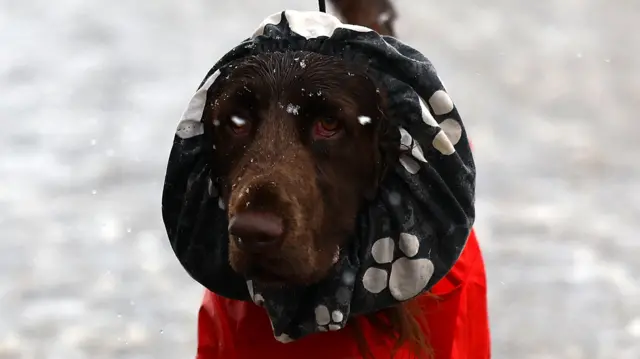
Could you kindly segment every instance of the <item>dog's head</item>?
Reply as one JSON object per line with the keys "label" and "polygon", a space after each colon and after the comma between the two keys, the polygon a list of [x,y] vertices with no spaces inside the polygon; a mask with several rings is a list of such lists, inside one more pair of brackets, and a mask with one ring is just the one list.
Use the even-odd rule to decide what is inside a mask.
{"label": "dog's head", "polygon": [[206,117],[211,126],[217,175],[222,181],[222,194],[228,204],[230,264],[234,270],[252,279],[266,283],[310,284],[323,278],[338,258],[340,248],[354,231],[357,213],[368,197],[374,196],[386,162],[382,149],[385,122],[382,97],[374,82],[362,71],[332,57],[306,52],[285,52],[259,55],[242,60],[218,88]]}

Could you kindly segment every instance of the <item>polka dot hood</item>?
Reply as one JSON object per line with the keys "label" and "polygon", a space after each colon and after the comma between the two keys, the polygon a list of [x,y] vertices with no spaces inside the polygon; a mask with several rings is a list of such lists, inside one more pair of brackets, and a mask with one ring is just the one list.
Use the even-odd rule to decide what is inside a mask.
{"label": "polka dot hood", "polygon": [[[274,336],[282,342],[288,342],[316,332],[342,329],[352,316],[372,313],[408,300],[427,291],[451,269],[464,248],[474,220],[475,167],[466,133],[457,110],[430,62],[418,51],[391,37],[382,36],[367,28],[342,23],[332,15],[319,12],[300,12],[288,10],[268,17],[250,37],[222,57],[207,74],[189,103],[179,123],[170,154],[162,199],[163,218],[172,247],[181,264],[194,279],[216,294],[238,300],[253,301],[266,309],[273,326]],[[376,199],[359,212],[354,238],[340,253],[340,257],[328,277],[313,286],[281,289],[264,288],[232,271],[228,258],[228,223],[225,205],[219,197],[215,178],[211,177],[213,146],[207,138],[203,124],[203,108],[213,100],[208,95],[216,86],[216,80],[229,75],[231,62],[256,54],[288,50],[315,52],[368,66],[370,75],[388,94],[389,118],[398,134],[398,145],[404,150],[396,165],[382,181]]]}

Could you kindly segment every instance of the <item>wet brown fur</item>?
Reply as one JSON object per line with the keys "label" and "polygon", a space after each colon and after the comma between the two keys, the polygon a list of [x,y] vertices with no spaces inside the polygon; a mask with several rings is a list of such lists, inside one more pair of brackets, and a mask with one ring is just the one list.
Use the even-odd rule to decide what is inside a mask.
{"label": "wet brown fur", "polygon": [[[332,57],[306,52],[266,53],[243,60],[221,84],[211,98],[215,99],[205,112],[216,149],[214,159],[218,176],[223,186],[223,196],[228,202],[229,219],[246,210],[274,213],[283,219],[284,227],[281,245],[276,249],[255,254],[242,250],[231,235],[229,243],[229,262],[235,271],[257,280],[268,274],[268,279],[277,279],[278,285],[314,283],[325,277],[333,265],[336,253],[353,233],[357,213],[377,191],[379,182],[390,164],[397,161],[399,154],[397,134],[389,129],[389,121],[386,117],[384,89],[378,89],[364,70]],[[420,358],[427,358],[429,352],[421,321],[423,316],[418,304],[411,301],[383,311],[386,319],[377,321],[371,316],[375,326],[395,338],[399,346],[408,343]],[[312,130],[315,122],[327,118],[338,120],[344,130],[339,137],[330,139],[313,139]],[[245,119],[251,127],[244,136],[233,133],[233,115]],[[364,357],[371,356],[361,332],[354,324],[354,335]],[[358,121],[358,116],[368,116],[372,122],[364,125]]]}

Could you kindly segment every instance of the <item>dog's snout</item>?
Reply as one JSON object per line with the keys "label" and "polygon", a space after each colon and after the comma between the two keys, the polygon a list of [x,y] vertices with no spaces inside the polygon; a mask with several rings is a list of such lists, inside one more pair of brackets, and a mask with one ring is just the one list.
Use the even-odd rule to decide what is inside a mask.
{"label": "dog's snout", "polygon": [[241,249],[253,252],[258,252],[275,248],[281,243],[283,232],[283,219],[274,214],[261,212],[241,212],[232,217],[229,222],[229,233],[234,236],[237,244]]}

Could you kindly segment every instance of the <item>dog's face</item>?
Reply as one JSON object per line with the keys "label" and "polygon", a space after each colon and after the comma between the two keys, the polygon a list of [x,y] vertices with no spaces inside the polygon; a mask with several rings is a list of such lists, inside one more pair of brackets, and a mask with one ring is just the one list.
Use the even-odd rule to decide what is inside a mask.
{"label": "dog's face", "polygon": [[381,127],[384,120],[382,97],[374,84],[367,76],[337,59],[317,54],[302,52],[286,52],[260,55],[243,60],[219,86],[205,115],[208,120],[215,148],[214,157],[216,175],[221,179],[223,198],[228,202],[230,264],[235,271],[257,281],[269,284],[311,284],[323,278],[337,259],[341,247],[354,231],[356,215],[366,199],[375,194],[383,167],[380,148]]}

